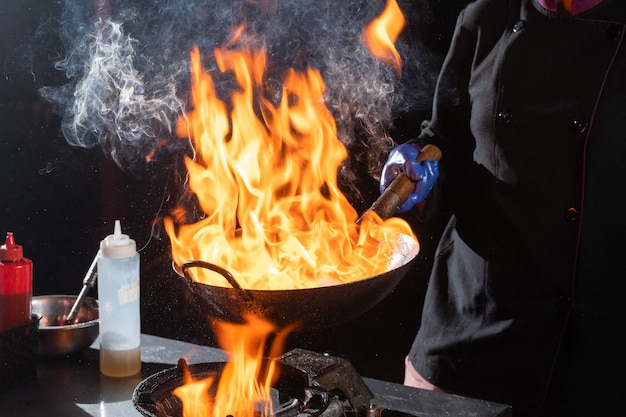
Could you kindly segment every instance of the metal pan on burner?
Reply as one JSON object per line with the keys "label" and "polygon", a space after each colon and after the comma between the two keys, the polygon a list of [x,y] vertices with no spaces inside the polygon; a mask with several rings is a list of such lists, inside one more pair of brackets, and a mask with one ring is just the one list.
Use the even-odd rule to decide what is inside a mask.
{"label": "metal pan on burner", "polygon": [[[209,262],[197,260],[189,261],[180,266],[174,265],[174,269],[196,302],[208,309],[207,313],[220,320],[240,323],[248,313],[264,318],[281,327],[296,324],[298,330],[319,329],[346,322],[362,315],[380,302],[390,294],[412,267],[419,251],[419,243],[410,236],[398,234],[396,248],[391,257],[393,261],[388,271],[382,274],[343,284],[302,289],[272,290],[244,289],[230,272],[219,266]],[[404,201],[416,185],[404,175],[400,174],[368,211],[375,211],[380,218],[387,218],[393,215],[400,204]],[[199,283],[192,280],[189,270],[193,268],[205,268],[222,275],[229,285],[224,287]],[[427,145],[420,154],[422,159],[438,160],[441,156],[440,150],[432,145]],[[367,216],[367,212],[356,222],[360,223]]]}

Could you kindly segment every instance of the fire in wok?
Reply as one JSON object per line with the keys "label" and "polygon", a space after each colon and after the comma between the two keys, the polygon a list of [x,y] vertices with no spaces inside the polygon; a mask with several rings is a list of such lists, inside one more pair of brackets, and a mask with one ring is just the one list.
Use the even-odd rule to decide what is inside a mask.
{"label": "fire in wok", "polygon": [[219,72],[213,76],[232,76],[237,85],[228,102],[220,98],[211,75],[202,68],[200,50],[194,50],[191,56],[193,109],[180,119],[177,134],[191,141],[195,153],[184,161],[188,172],[188,186],[205,216],[193,223],[182,207],[164,222],[171,241],[173,261],[179,275],[186,280],[192,292],[219,317],[231,320],[241,317],[242,310],[252,310],[263,317],[283,323],[301,322],[306,324],[343,321],[361,314],[386,296],[406,272],[420,247],[409,225],[400,218],[382,219],[375,215],[357,224],[358,214],[338,187],[337,171],[347,156],[346,148],[338,138],[334,119],[324,104],[325,85],[320,72],[308,67],[305,71],[286,70],[278,90],[274,84],[269,95],[265,75],[268,57],[263,49],[249,49],[236,33],[230,44],[214,52]]}

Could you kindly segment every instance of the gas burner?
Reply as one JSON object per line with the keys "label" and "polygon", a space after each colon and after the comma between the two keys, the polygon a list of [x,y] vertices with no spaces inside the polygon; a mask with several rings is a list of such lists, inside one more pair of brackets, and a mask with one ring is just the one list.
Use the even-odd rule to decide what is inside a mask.
{"label": "gas burner", "polygon": [[[374,396],[350,363],[344,359],[329,355],[317,353],[301,349],[295,349],[276,359],[281,365],[280,377],[272,389],[272,399],[274,406],[274,417],[380,417],[387,412],[369,403]],[[157,373],[142,381],[136,388],[133,394],[133,404],[142,415],[148,417],[182,417],[182,403],[173,393],[174,389],[183,384],[183,376],[187,371],[196,379],[202,379],[219,374],[226,363],[206,363],[187,365],[184,359],[180,359],[177,366]]]}
{"label": "gas burner", "polygon": [[[460,417],[512,417],[511,406],[461,396],[406,387],[402,385],[362,378],[348,361],[339,357],[295,348],[276,359],[280,366],[280,375],[271,392],[274,417],[413,417],[417,416],[446,417],[452,415]],[[182,402],[173,394],[173,390],[183,384],[183,375],[187,371],[196,380],[219,375],[223,370],[225,363],[205,363],[189,365],[182,358],[176,367],[159,372],[141,382],[134,391],[132,400],[136,409],[145,417],[182,417]]]}

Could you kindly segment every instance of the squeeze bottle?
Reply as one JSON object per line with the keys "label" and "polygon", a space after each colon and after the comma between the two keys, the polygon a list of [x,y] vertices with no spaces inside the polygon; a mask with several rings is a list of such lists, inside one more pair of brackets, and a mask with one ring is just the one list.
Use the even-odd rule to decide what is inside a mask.
{"label": "squeeze bottle", "polygon": [[32,260],[23,257],[23,251],[22,246],[16,244],[12,232],[8,232],[6,236],[6,241],[0,248],[0,331],[4,331],[30,322],[31,318],[32,286]]}
{"label": "squeeze bottle", "polygon": [[113,234],[107,236],[100,244],[97,263],[98,273],[98,293],[100,329],[100,372],[105,375],[115,377],[123,377],[135,375],[141,371],[140,333],[140,302],[139,255],[136,250],[136,242],[126,234],[122,234],[120,221],[116,219]]}

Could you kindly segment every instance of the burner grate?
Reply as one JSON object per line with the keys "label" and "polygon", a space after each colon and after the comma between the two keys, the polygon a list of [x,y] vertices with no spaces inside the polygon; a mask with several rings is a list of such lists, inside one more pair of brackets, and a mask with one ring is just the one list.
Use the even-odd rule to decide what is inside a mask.
{"label": "burner grate", "polygon": [[[280,364],[280,375],[271,392],[274,411],[273,417],[412,417],[422,415],[434,417],[454,415],[460,417],[511,417],[511,410],[509,406],[454,395],[415,389],[396,384],[362,378],[347,360],[334,356],[298,349],[294,349],[276,359]],[[182,403],[172,392],[182,384],[186,368],[195,380],[221,374],[225,363],[203,363],[189,365],[181,358],[177,366],[157,373],[142,381],[135,389],[132,400],[135,407],[144,417],[182,417]]]}

